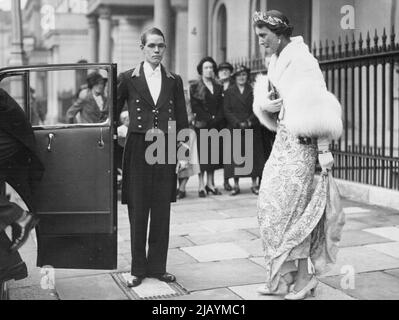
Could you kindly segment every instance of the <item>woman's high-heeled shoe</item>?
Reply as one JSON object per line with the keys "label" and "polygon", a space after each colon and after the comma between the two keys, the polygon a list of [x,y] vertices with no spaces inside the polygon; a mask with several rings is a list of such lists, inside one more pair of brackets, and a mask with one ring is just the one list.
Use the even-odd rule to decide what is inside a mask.
{"label": "woman's high-heeled shoe", "polygon": [[234,188],[233,186],[233,191],[231,192],[231,196],[235,196],[239,194],[240,194],[240,188],[235,186]]}
{"label": "woman's high-heeled shoe", "polygon": [[281,275],[280,280],[280,281],[276,290],[273,291],[269,289],[266,285],[258,288],[257,291],[259,294],[266,295],[287,295],[290,291],[291,286],[294,284],[295,280],[293,276],[288,280],[282,276]]}
{"label": "woman's high-heeled shoe", "polygon": [[257,187],[251,187],[251,189],[250,189],[253,194],[258,195],[259,195],[259,188]]}
{"label": "woman's high-heeled shoe", "polygon": [[208,186],[205,186],[206,193],[208,194],[210,193],[214,195],[222,195],[222,193],[216,188],[212,189]]}
{"label": "woman's high-heeled shoe", "polygon": [[198,193],[199,197],[201,198],[205,198],[206,196],[205,190],[200,190]]}
{"label": "woman's high-heeled shoe", "polygon": [[182,199],[186,197],[186,192],[184,191],[178,190],[177,193],[176,197],[178,198],[176,199]]}
{"label": "woman's high-heeled shoe", "polygon": [[311,280],[309,282],[302,290],[298,291],[298,292],[293,289],[283,298],[286,300],[301,300],[305,299],[309,296],[315,297],[315,291],[319,282],[315,276],[313,276]]}

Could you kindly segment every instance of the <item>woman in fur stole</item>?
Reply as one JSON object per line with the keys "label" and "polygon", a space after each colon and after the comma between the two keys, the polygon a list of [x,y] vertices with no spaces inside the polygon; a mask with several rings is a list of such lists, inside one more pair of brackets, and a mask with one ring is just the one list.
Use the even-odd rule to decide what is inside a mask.
{"label": "woman in fur stole", "polygon": [[[318,159],[324,173],[332,168],[333,158],[329,150],[330,141],[339,138],[342,132],[341,107],[337,99],[328,91],[318,62],[310,52],[302,37],[291,37],[293,28],[285,15],[278,11],[272,10],[267,12],[255,12],[253,19],[254,29],[261,45],[273,54],[270,60],[267,76],[259,75],[254,86],[254,100],[253,109],[260,122],[269,129],[277,132],[276,138],[271,155],[264,168],[258,201],[258,218],[261,236],[265,252],[266,268],[266,285],[258,289],[259,293],[269,295],[284,295],[286,299],[292,300],[303,299],[313,293],[318,283],[317,277],[308,271],[309,257],[314,267],[313,252],[321,252],[319,244],[329,242],[324,230],[317,235],[325,238],[315,241],[313,235],[323,221],[326,204],[327,192],[316,194],[317,190],[313,192],[313,184],[316,160]],[[313,201],[316,196],[325,200]],[[318,258],[323,257],[320,253]]]}

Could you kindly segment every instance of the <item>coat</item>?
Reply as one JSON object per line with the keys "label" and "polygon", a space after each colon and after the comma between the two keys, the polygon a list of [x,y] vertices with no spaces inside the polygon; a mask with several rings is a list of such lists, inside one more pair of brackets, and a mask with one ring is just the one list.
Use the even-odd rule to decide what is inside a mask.
{"label": "coat", "polygon": [[[219,156],[216,160],[212,162],[212,158],[211,156],[214,151],[208,138],[207,140],[201,139],[200,129],[215,129],[219,130],[223,129],[225,125],[225,121],[223,109],[223,87],[215,81],[213,83],[214,93],[212,94],[208,88],[207,88],[202,80],[200,80],[190,86],[190,99],[192,110],[195,116],[196,129],[195,129],[197,136],[197,146],[200,164],[201,172],[212,171],[223,167],[223,143],[222,139],[219,139]],[[201,152],[201,145],[204,144],[208,146],[208,157],[203,159],[204,156]]]}
{"label": "coat", "polygon": [[[135,68],[122,73],[118,76],[117,100],[118,116],[126,104],[129,112],[129,124],[123,158],[122,197],[122,203],[127,204],[133,198],[135,198],[136,191],[144,181],[133,181],[129,183],[131,164],[138,156],[133,153],[141,152],[143,158],[145,150],[132,150],[132,144],[143,145],[136,140],[138,135],[144,136],[150,129],[157,129],[161,130],[165,133],[172,134],[189,127],[184,95],[183,84],[181,77],[166,70],[163,66],[161,67],[162,77],[162,83],[160,95],[156,105],[154,102],[150,93],[145,77],[142,62]],[[177,175],[174,174],[169,177],[170,181],[162,182],[173,186],[171,200],[172,202],[176,201],[176,193]],[[174,129],[169,123],[171,121],[175,121],[176,125]],[[176,152],[176,150],[168,150],[168,152]],[[143,179],[150,178],[143,175]]]}
{"label": "coat", "polygon": [[[266,149],[266,145],[262,138],[262,132],[259,121],[254,114],[252,109],[253,99],[253,91],[251,86],[247,84],[242,94],[241,93],[237,85],[230,86],[230,88],[225,91],[224,98],[224,113],[227,120],[227,127],[231,130],[240,128],[240,123],[245,121],[248,125],[247,129],[252,129],[253,139],[250,148],[253,152],[252,157],[252,168],[251,173],[245,176],[257,177],[261,176],[268,152]],[[227,178],[238,177],[234,170],[237,167],[243,167],[234,163],[233,154],[233,148],[237,148],[236,143],[232,142],[231,149],[232,158],[231,164],[225,163],[225,177]],[[240,151],[243,156],[245,152],[245,139],[244,130],[242,130]]]}
{"label": "coat", "polygon": [[291,38],[291,42],[283,49],[279,56],[273,55],[271,58],[267,76],[263,75],[258,75],[254,87],[254,98],[253,111],[260,121],[264,125],[272,131],[276,131],[278,114],[262,110],[268,99],[269,83],[273,85],[277,90],[278,94],[283,100],[283,110],[281,114],[284,124],[290,132],[297,136],[328,139],[329,140],[337,139],[341,136],[343,128],[341,116],[341,105],[334,95],[328,91],[321,71],[318,62],[310,52],[308,47],[304,42],[301,36]]}
{"label": "coat", "polygon": [[104,109],[100,110],[99,106],[93,96],[93,91],[89,89],[83,89],[80,93],[78,98],[74,104],[69,108],[66,114],[68,124],[69,123],[74,123],[75,118],[78,113],[80,113],[80,122],[85,123],[99,123],[105,121],[108,115],[107,99],[104,95],[102,96],[104,103]]}
{"label": "coat", "polygon": [[22,161],[18,164],[25,164],[28,169],[28,180],[39,181],[43,175],[44,167],[37,154],[37,149],[36,142],[32,127],[28,120],[24,111],[12,97],[4,90],[0,88],[0,129],[7,133],[21,143],[25,148],[26,152],[24,153],[25,159],[19,159]]}

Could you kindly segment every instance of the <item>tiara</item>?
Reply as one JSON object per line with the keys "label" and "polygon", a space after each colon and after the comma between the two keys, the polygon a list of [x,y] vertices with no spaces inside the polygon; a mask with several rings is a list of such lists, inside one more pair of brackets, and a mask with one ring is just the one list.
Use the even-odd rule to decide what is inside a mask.
{"label": "tiara", "polygon": [[261,21],[273,26],[275,26],[281,24],[287,26],[287,23],[280,19],[280,18],[268,15],[267,14],[263,12],[258,11],[254,13],[253,18],[253,22],[256,22],[254,23]]}

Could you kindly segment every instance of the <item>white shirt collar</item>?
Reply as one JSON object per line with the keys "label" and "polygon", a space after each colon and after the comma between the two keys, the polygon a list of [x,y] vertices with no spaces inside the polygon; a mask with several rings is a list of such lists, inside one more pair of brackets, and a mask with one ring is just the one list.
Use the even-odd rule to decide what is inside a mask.
{"label": "white shirt collar", "polygon": [[159,64],[154,70],[151,66],[146,60],[143,65],[144,71],[146,77],[160,76],[161,74],[161,64]]}

